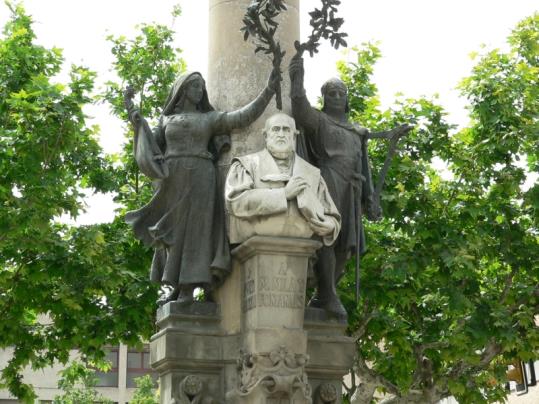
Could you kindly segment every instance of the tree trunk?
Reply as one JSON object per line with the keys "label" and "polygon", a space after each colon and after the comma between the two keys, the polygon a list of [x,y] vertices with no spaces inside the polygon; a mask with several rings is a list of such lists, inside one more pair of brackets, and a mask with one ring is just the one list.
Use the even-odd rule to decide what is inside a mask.
{"label": "tree trunk", "polygon": [[376,383],[360,382],[354,394],[351,399],[351,404],[370,404],[372,400],[375,391],[378,386]]}

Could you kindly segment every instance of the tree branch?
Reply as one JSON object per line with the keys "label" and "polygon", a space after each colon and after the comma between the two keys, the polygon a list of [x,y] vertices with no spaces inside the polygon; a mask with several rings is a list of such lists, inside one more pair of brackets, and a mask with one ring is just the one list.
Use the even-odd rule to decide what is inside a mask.
{"label": "tree branch", "polygon": [[378,314],[378,310],[373,310],[363,317],[360,321],[360,325],[356,331],[352,334],[352,337],[356,339],[356,341],[360,339],[365,335],[367,327],[370,321]]}
{"label": "tree branch", "polygon": [[395,395],[400,396],[400,390],[398,387],[383,376],[375,372],[369,368],[361,354],[358,353],[356,360],[356,367],[358,374],[362,379],[368,383],[372,383],[385,388],[391,393]]}
{"label": "tree branch", "polygon": [[494,340],[491,340],[484,349],[478,364],[469,364],[461,360],[448,374],[448,379],[457,378],[463,375],[467,372],[476,369],[484,369],[491,363],[494,358],[502,352],[503,347]]}

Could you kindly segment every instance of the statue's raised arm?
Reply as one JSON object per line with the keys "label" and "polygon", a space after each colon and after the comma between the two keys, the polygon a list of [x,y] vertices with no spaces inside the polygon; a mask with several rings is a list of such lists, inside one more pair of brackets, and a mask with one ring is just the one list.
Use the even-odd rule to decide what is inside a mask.
{"label": "statue's raised arm", "polygon": [[305,73],[304,68],[304,60],[300,53],[297,53],[291,60],[289,66],[289,75],[291,83],[290,98],[291,96],[292,113],[297,124],[310,133],[316,131],[319,125],[320,112],[311,106],[310,102],[307,98],[304,86],[304,77]]}
{"label": "statue's raised arm", "polygon": [[258,95],[255,99],[245,106],[235,111],[228,112],[224,112],[216,124],[215,130],[222,132],[222,131],[229,132],[235,129],[246,127],[254,122],[262,114],[275,93],[276,93],[276,89],[279,85],[280,77],[279,78],[278,68],[274,68],[270,75],[266,86]]}

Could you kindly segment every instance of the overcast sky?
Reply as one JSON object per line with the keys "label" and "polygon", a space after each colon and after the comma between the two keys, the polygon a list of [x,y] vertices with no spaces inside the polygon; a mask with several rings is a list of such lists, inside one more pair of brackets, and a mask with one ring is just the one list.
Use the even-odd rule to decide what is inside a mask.
{"label": "overcast sky", "polygon": [[[383,104],[390,105],[396,93],[401,92],[410,97],[439,94],[439,102],[450,112],[449,121],[462,125],[466,124],[465,102],[459,98],[455,87],[462,78],[469,74],[472,63],[468,55],[484,44],[488,47],[504,47],[506,38],[517,22],[539,10],[538,0],[342,0],[339,14],[347,21],[341,30],[349,34],[348,43],[351,47],[366,41],[379,41],[383,57],[376,66],[374,79],[379,88]],[[183,13],[174,25],[177,32],[175,46],[181,48],[190,70],[207,71],[207,31],[208,0],[156,0],[150,1],[122,0],[27,0],[23,3],[36,22],[34,26],[39,42],[46,46],[56,46],[63,49],[67,64],[82,64],[98,72],[102,81],[109,75],[112,58],[109,46],[104,37],[109,34],[132,36],[136,33],[135,24],[157,22],[170,25],[172,7],[180,3]],[[318,95],[320,85],[328,78],[335,75],[335,61],[344,58],[343,53],[326,46],[315,58],[306,60],[306,85],[309,98],[314,101]],[[121,123],[110,117],[106,109],[93,108],[91,112],[102,130],[101,143],[107,152],[119,151],[121,143]],[[301,0],[301,30],[303,39],[309,34],[307,13],[320,4],[320,0]],[[91,203],[92,210],[110,212],[100,216],[104,221],[112,217],[112,211],[102,205],[108,199],[97,197]],[[0,7],[0,25],[3,26],[9,17],[8,8],[1,2]],[[81,222],[91,221],[95,214],[90,212]]]}

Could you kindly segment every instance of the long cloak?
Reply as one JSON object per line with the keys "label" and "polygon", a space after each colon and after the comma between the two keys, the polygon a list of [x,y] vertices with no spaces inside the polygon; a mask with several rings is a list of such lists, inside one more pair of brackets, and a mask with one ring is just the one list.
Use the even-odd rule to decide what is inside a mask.
{"label": "long cloak", "polygon": [[[140,209],[126,214],[126,222],[132,225],[137,238],[155,249],[150,276],[152,280],[170,285],[174,287],[184,284],[207,286],[214,284],[225,277],[230,269],[230,253],[225,229],[224,202],[218,187],[216,161],[220,152],[230,144],[230,136],[225,133],[212,136],[208,143],[204,144],[202,133],[192,133],[187,137],[182,131],[171,126],[177,114],[175,110],[176,106],[181,110],[186,84],[197,72],[184,74],[176,81],[168,97],[157,127],[152,132],[144,120],[135,130],[135,158],[142,172],[154,179],[155,193],[150,202]],[[210,104],[205,88],[202,99],[198,106],[199,112],[192,124],[200,132],[207,133],[207,124],[213,120],[219,120],[220,115]],[[170,153],[170,149],[174,149],[176,153]]]}

